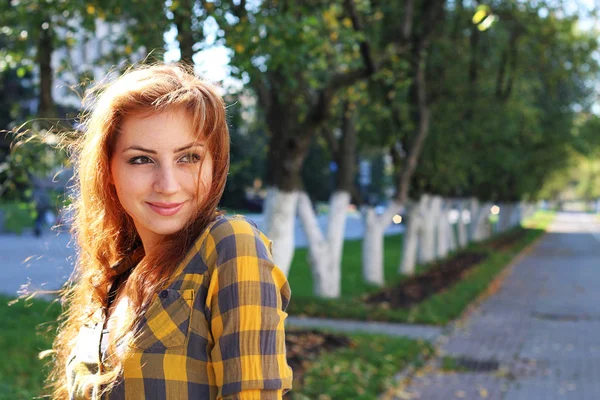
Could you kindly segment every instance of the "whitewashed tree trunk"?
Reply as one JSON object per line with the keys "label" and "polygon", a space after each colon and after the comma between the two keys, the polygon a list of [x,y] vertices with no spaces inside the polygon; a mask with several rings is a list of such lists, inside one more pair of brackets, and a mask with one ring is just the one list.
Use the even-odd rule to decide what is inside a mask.
{"label": "whitewashed tree trunk", "polygon": [[402,212],[403,206],[396,202],[392,201],[382,215],[377,216],[373,207],[364,207],[362,211],[363,221],[365,229],[362,244],[362,257],[363,277],[366,282],[373,285],[382,286],[384,282],[383,247],[384,232],[391,222],[394,215]]}
{"label": "whitewashed tree trunk", "polygon": [[498,203],[497,206],[499,207],[500,211],[499,210],[498,218],[496,224],[496,231],[497,233],[501,233],[505,230],[506,220],[509,213],[510,212],[509,207],[507,203]]}
{"label": "whitewashed tree trunk", "polygon": [[479,208],[476,219],[472,222],[476,225],[474,225],[474,241],[481,241],[489,238],[491,232],[489,218],[490,213],[491,203],[485,203]]}
{"label": "whitewashed tree trunk", "polygon": [[508,203],[509,211],[509,212],[506,219],[506,226],[505,230],[509,230],[514,227],[515,223],[514,225],[515,216],[517,213],[517,209],[516,211],[517,206],[516,203],[510,203],[509,205]]}
{"label": "whitewashed tree trunk", "polygon": [[514,221],[515,207],[516,209],[515,203],[507,203],[508,209],[508,214],[506,217],[504,230],[507,231],[511,229],[513,225],[512,224],[513,219]]}
{"label": "whitewashed tree trunk", "polygon": [[457,203],[458,213],[457,229],[458,237],[458,248],[465,248],[468,243],[468,235],[465,222],[465,213],[466,215],[465,205],[466,201],[464,199],[460,199]]}
{"label": "whitewashed tree trunk", "polygon": [[528,209],[528,213],[527,217],[530,218],[534,215],[537,209],[537,205],[535,204],[530,204]]}
{"label": "whitewashed tree trunk", "polygon": [[[339,191],[333,193],[330,199],[330,204],[327,229],[327,240],[330,247],[330,251],[332,255],[332,264],[337,273],[341,274],[341,262],[345,237],[345,229],[347,218],[347,212],[351,197],[349,192],[343,191]],[[341,275],[337,279],[341,281]]]}
{"label": "whitewashed tree trunk", "polygon": [[[448,233],[447,232],[448,242],[448,249],[450,253],[456,251],[458,245],[455,230],[453,226],[450,222],[449,217],[446,220],[446,226]],[[454,209],[455,201],[451,199],[448,202],[448,206],[447,217],[449,216],[449,212]],[[459,219],[461,218],[459,213],[458,218]]]}
{"label": "whitewashed tree trunk", "polygon": [[404,233],[402,258],[399,271],[402,274],[409,275],[413,275],[416,269],[417,257],[417,252],[419,241],[419,232],[422,228],[423,220],[423,213],[425,196],[422,196],[419,202],[408,207],[406,220],[407,220],[406,228]]}
{"label": "whitewashed tree trunk", "polygon": [[263,224],[265,225],[260,227],[266,233],[268,229],[268,225],[272,219],[273,209],[273,203],[277,196],[278,191],[276,187],[271,187],[267,190],[267,194],[264,201],[263,206]]}
{"label": "whitewashed tree trunk", "polygon": [[522,202],[518,202],[520,203],[516,203],[515,210],[514,214],[513,215],[512,227],[517,227],[521,225],[523,214],[524,207],[524,203]]}
{"label": "whitewashed tree trunk", "polygon": [[450,203],[447,199],[440,198],[440,211],[438,215],[437,224],[437,244],[436,259],[441,259],[445,258],[448,254],[449,250],[449,232],[448,227],[449,223],[448,218],[448,214]]}
{"label": "whitewashed tree trunk", "polygon": [[468,231],[468,241],[469,243],[477,241],[476,234],[477,236],[477,224],[481,207],[477,198],[471,198],[469,202],[470,220]]}
{"label": "whitewashed tree trunk", "polygon": [[434,261],[436,256],[436,226],[437,228],[440,213],[441,203],[441,198],[438,196],[431,196],[426,204],[426,207],[424,213],[424,219],[423,228],[421,232],[419,251],[419,263],[424,264]]}
{"label": "whitewashed tree trunk", "polygon": [[482,207],[481,214],[482,214],[479,226],[480,231],[479,235],[481,239],[479,240],[486,240],[490,238],[492,233],[491,228],[490,217],[489,219],[491,207],[494,205],[491,203],[485,203]]}
{"label": "whitewashed tree trunk", "polygon": [[270,188],[267,197],[268,201],[265,202],[264,213],[264,224],[263,229],[268,238],[273,241],[273,256],[275,264],[283,271],[286,276],[288,275],[295,248],[295,239],[294,234],[298,197],[298,192],[283,192],[276,188]]}
{"label": "whitewashed tree trunk", "polygon": [[330,208],[327,234],[327,238],[323,235],[309,197],[305,192],[300,192],[298,202],[298,213],[309,244],[309,261],[313,278],[313,289],[316,296],[328,298],[338,298],[341,293],[341,257],[343,246],[347,209],[350,199],[349,192],[336,192],[332,194],[330,201]]}

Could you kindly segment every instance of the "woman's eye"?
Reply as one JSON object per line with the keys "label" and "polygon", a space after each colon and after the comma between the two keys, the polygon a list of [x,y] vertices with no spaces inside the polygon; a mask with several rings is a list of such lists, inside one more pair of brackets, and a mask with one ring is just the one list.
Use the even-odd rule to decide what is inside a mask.
{"label": "woman's eye", "polygon": [[145,164],[150,163],[153,161],[151,159],[146,156],[139,156],[131,158],[128,162],[130,164]]}
{"label": "woman's eye", "polygon": [[189,153],[191,154],[184,155],[180,160],[185,163],[195,163],[199,162],[201,158],[200,157],[199,155],[194,153]]}

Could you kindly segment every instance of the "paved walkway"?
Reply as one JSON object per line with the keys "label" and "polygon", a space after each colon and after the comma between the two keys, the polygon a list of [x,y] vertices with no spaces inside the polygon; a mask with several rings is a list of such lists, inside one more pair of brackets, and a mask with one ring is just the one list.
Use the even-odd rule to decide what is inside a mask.
{"label": "paved walkway", "polygon": [[447,399],[560,400],[600,400],[600,222],[593,215],[560,213],[546,236],[523,258],[516,263],[497,293],[488,298],[446,337],[439,346],[442,354],[452,357],[468,371],[442,374],[439,370],[439,358],[413,378],[409,385],[397,394],[397,399],[424,399],[428,400]]}
{"label": "paved walkway", "polygon": [[0,236],[0,266],[2,270],[0,282],[0,293],[7,294],[13,296],[21,289],[23,285],[28,285],[31,290],[57,290],[68,278],[73,270],[75,251],[69,234],[65,233],[60,234],[48,231],[38,239],[28,232],[21,236],[4,234]]}

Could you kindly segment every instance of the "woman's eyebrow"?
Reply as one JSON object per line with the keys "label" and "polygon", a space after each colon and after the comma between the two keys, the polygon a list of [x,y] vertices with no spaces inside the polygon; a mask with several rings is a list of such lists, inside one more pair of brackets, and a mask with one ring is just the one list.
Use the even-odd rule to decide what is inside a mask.
{"label": "woman's eyebrow", "polygon": [[197,147],[199,146],[204,147],[204,143],[202,142],[194,142],[182,147],[175,150],[174,149],[174,153],[180,152],[188,149],[193,147]]}
{"label": "woman's eyebrow", "polygon": [[[204,147],[204,143],[198,142],[194,142],[177,149],[176,149],[172,152],[176,153],[189,149],[193,147]],[[157,154],[156,150],[147,149],[140,146],[133,145],[133,146],[128,147],[122,151],[125,152],[131,150],[136,150],[146,152],[152,154]]]}

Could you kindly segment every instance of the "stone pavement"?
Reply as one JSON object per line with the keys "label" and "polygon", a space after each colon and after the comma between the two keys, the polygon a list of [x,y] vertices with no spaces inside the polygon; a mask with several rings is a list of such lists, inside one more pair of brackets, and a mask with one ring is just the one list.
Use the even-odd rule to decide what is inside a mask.
{"label": "stone pavement", "polygon": [[[408,385],[399,388],[394,398],[435,400],[442,399],[565,400],[600,400],[600,223],[594,215],[559,213],[549,232],[522,258],[516,261],[497,292],[486,299],[449,332],[438,341],[439,357],[410,379]],[[461,365],[461,372],[443,373],[439,368],[443,354],[454,359],[455,365]]]}

